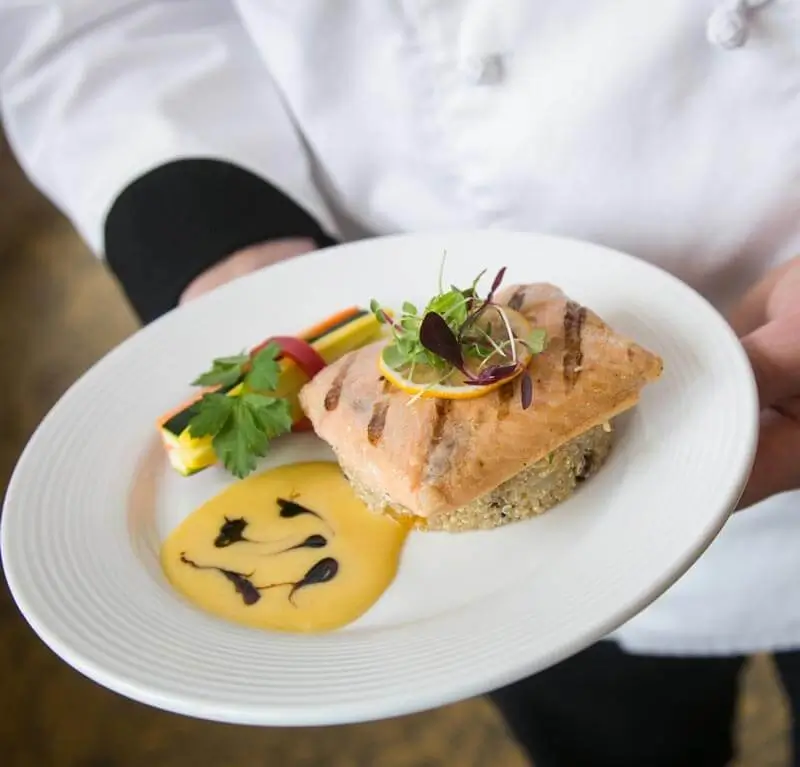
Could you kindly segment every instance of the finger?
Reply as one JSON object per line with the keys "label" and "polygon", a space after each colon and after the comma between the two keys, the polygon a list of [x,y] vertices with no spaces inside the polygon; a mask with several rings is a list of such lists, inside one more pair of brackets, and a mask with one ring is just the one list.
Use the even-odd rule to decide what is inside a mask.
{"label": "finger", "polygon": [[245,275],[257,270],[280,262],[287,259],[315,250],[316,246],[313,240],[306,238],[287,238],[254,245],[238,251],[219,264],[220,271],[225,273],[226,281],[241,276]]}
{"label": "finger", "polygon": [[235,252],[198,276],[182,293],[180,304],[191,300],[235,279],[289,258],[315,250],[317,245],[310,238],[290,238],[257,244]]}
{"label": "finger", "polygon": [[736,509],[743,509],[772,495],[794,489],[800,485],[800,398],[783,405],[780,412],[769,410],[763,414],[755,464],[744,493]]}
{"label": "finger", "polygon": [[742,339],[742,343],[750,359],[758,387],[762,407],[767,407],[800,393],[800,311],[796,311],[791,314],[777,318],[759,328]]}
{"label": "finger", "polygon": [[800,255],[786,264],[781,272],[777,281],[770,293],[766,303],[766,318],[771,319],[792,313],[800,303]]}
{"label": "finger", "polygon": [[246,249],[252,259],[252,264],[258,268],[315,250],[317,245],[311,238],[288,238],[273,241]]}
{"label": "finger", "polygon": [[793,301],[790,305],[785,299],[795,290],[800,281],[800,255],[772,270],[746,293],[730,313],[728,318],[729,322],[739,336],[744,336],[764,324],[773,317],[788,312],[790,306],[797,303],[796,292],[793,296]]}

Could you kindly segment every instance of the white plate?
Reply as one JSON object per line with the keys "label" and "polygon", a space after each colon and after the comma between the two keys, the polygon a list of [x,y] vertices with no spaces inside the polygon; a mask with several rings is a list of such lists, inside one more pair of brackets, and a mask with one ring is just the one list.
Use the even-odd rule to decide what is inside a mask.
{"label": "white plate", "polygon": [[[152,324],[114,350],[74,385],[39,426],[16,468],[5,501],[1,549],[11,592],[36,633],[64,660],[95,681],[131,698],[171,711],[220,721],[268,725],[316,725],[375,719],[420,710],[488,691],[548,666],[604,636],[649,603],[681,575],[713,539],[740,495],[755,453],[758,407],[751,367],[730,328],[706,302],[678,280],[643,262],[593,245],[526,234],[469,232],[385,238],[357,243],[303,257],[240,280]],[[435,288],[443,249],[447,249],[447,282],[467,283],[481,270],[508,266],[507,282],[547,280],[557,284],[620,330],[664,357],[665,376],[646,390],[638,408],[621,419],[618,445],[605,468],[566,503],[541,518],[494,531],[456,535],[415,533],[409,538],[395,583],[361,620],[338,632],[316,636],[283,635],[242,628],[202,613],[169,588],[156,559],[160,542],[178,521],[231,480],[215,468],[187,480],[171,472],[155,438],[154,419],[187,396],[188,382],[216,356],[227,355],[273,334],[293,333],[350,304],[366,305],[371,297],[397,307],[404,298],[422,304]],[[313,436],[287,438],[273,448],[272,464],[327,453]]]}

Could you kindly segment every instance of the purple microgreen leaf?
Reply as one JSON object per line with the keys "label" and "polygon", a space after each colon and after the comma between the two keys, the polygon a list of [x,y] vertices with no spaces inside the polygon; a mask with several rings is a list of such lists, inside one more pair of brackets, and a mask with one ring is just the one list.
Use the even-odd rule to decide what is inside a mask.
{"label": "purple microgreen leaf", "polygon": [[494,279],[489,292],[485,301],[486,305],[487,304],[491,303],[495,293],[500,286],[504,277],[506,271],[506,267],[502,267],[498,272]]}
{"label": "purple microgreen leaf", "polygon": [[521,398],[521,405],[523,410],[527,409],[531,406],[533,399],[533,382],[527,369],[522,373],[520,390]]}
{"label": "purple microgreen leaf", "polygon": [[419,330],[419,340],[424,347],[459,370],[463,370],[463,361],[461,349],[459,342],[455,335],[442,316],[434,312],[428,312],[424,317]]}
{"label": "purple microgreen leaf", "polygon": [[519,368],[518,364],[511,364],[507,365],[498,365],[490,366],[481,371],[478,375],[472,376],[467,380],[467,384],[478,385],[488,385],[511,377],[518,372]]}
{"label": "purple microgreen leaf", "polygon": [[491,304],[495,293],[499,287],[504,277],[506,271],[506,267],[502,267],[498,272],[494,279],[489,294],[475,309],[473,304],[477,303],[477,296],[475,296],[468,306],[470,313],[462,325],[459,332],[459,337],[463,337],[464,333],[470,328]]}
{"label": "purple microgreen leaf", "polygon": [[381,310],[382,321],[386,324],[390,325],[395,331],[402,332],[403,328],[396,322],[392,318],[385,310]]}

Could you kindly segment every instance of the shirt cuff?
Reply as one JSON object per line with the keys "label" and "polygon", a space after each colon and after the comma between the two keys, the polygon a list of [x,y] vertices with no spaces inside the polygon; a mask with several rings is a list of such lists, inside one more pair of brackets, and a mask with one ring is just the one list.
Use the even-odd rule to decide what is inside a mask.
{"label": "shirt cuff", "polygon": [[178,160],[155,168],[126,187],[113,203],[106,218],[104,230],[104,249],[107,262],[120,283],[135,311],[143,322],[150,322],[176,306],[183,290],[200,274],[227,256],[244,247],[271,240],[290,237],[310,237],[321,248],[335,243],[305,210],[270,183],[239,166],[221,160],[192,158]]}

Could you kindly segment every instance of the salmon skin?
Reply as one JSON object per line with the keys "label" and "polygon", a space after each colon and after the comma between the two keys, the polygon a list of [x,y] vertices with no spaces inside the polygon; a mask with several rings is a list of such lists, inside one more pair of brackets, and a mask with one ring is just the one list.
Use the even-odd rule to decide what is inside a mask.
{"label": "salmon skin", "polygon": [[545,351],[533,357],[528,369],[533,383],[533,404],[525,410],[520,404],[520,377],[481,397],[465,400],[416,398],[395,388],[379,374],[378,359],[386,339],[349,353],[321,372],[299,392],[300,402],[318,435],[332,447],[349,479],[385,505],[424,518],[453,511],[485,494],[572,439],[637,404],[641,388],[661,377],[663,365],[660,357],[616,333],[593,312],[565,295],[558,287],[545,283],[507,286],[494,300],[521,313],[536,327],[545,329],[549,338]]}

